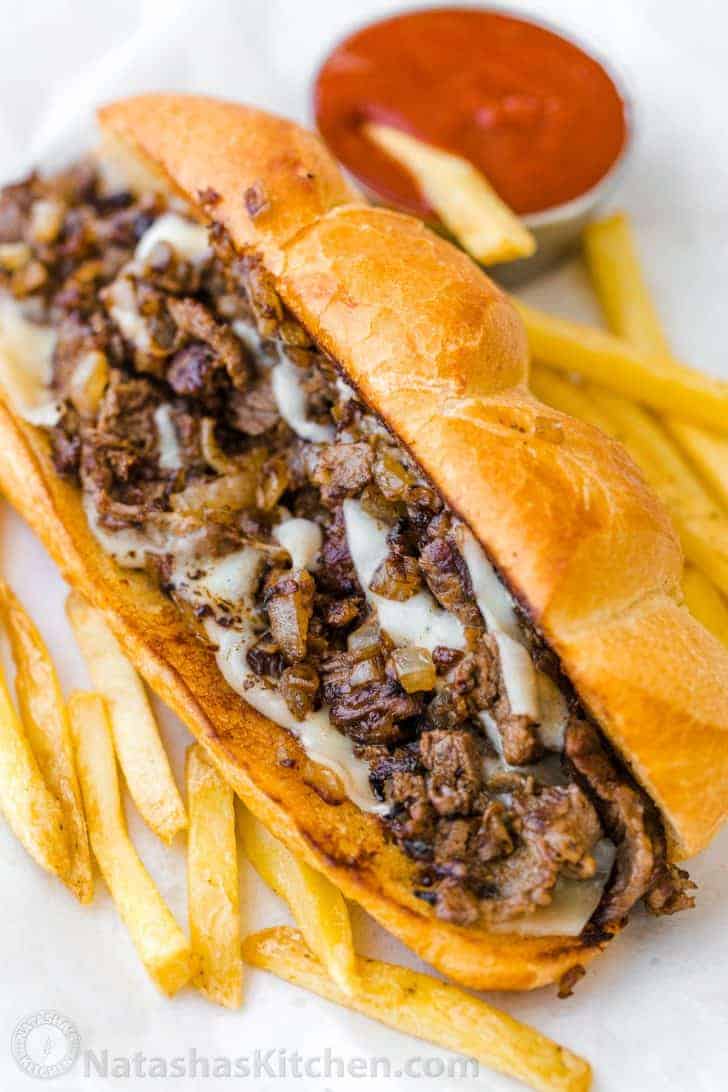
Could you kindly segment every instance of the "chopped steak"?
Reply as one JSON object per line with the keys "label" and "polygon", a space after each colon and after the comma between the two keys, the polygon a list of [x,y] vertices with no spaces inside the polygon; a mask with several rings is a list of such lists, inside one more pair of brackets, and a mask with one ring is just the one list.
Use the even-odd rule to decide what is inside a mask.
{"label": "chopped steak", "polygon": [[199,399],[206,403],[218,393],[217,379],[219,372],[216,355],[210,346],[201,341],[193,341],[178,351],[171,357],[166,374],[166,380],[176,395]]}
{"label": "chopped steak", "polygon": [[81,450],[80,424],[77,413],[71,407],[66,404],[59,422],[53,431],[51,437],[51,449],[54,466],[60,475],[66,477],[76,477],[79,471]]}
{"label": "chopped steak", "polygon": [[232,427],[249,436],[260,436],[272,429],[280,420],[269,377],[264,377],[254,381],[243,397],[237,390],[233,393],[228,405],[228,413]]}
{"label": "chopped steak", "polygon": [[693,904],[692,899],[686,895],[684,878],[679,871],[666,865],[664,837],[656,836],[657,822],[652,805],[640,791],[628,784],[608,754],[595,728],[583,721],[572,719],[566,733],[566,755],[593,793],[606,830],[612,836],[618,847],[613,880],[595,918],[596,924],[603,926],[616,925],[623,921],[636,901],[647,894],[647,905],[657,913],[669,913]]}
{"label": "chopped steak", "polygon": [[328,505],[341,501],[344,497],[357,495],[369,483],[373,467],[373,453],[371,447],[364,442],[345,444],[328,445],[320,454],[313,475],[313,482],[320,487],[322,501]]}
{"label": "chopped steak", "polygon": [[330,709],[331,720],[359,743],[388,743],[398,741],[403,733],[402,722],[420,714],[422,710],[422,699],[415,695],[407,695],[395,681],[385,678],[381,662],[369,660],[358,661],[352,653],[339,653],[323,662],[323,696]]}
{"label": "chopped steak", "polygon": [[341,596],[349,596],[360,591],[358,585],[346,538],[342,508],[338,507],[333,510],[333,519],[325,531],[322,549],[322,561],[319,579],[321,586],[330,593]]}
{"label": "chopped steak", "polygon": [[73,311],[63,317],[57,328],[57,336],[53,362],[54,386],[58,393],[73,398],[73,381],[79,367],[88,358],[88,354],[94,352],[104,352],[109,360],[121,362],[123,355],[123,347],[120,338],[104,314],[98,310],[86,318],[79,311]]}
{"label": "chopped steak", "polygon": [[322,614],[325,624],[333,629],[339,629],[349,627],[363,612],[363,600],[357,596],[353,596],[337,599],[326,596],[321,598]]}
{"label": "chopped steak", "polygon": [[[56,327],[52,385],[62,413],[50,436],[57,471],[80,484],[103,531],[133,531],[150,545],[138,560],[197,627],[214,613],[210,598],[189,599],[175,577],[175,556],[150,544],[195,537],[201,557],[233,561],[231,599],[214,600],[216,626],[235,635],[250,624],[243,689],[256,685],[281,695],[289,718],[299,722],[327,707],[331,725],[351,741],[355,755],[368,764],[373,794],[387,805],[384,831],[414,863],[416,894],[443,919],[460,925],[506,921],[550,904],[558,880],[587,879],[595,873],[594,846],[605,834],[617,844],[616,863],[593,922],[614,931],[640,897],[655,914],[692,906],[690,879],[666,861],[665,838],[657,812],[574,703],[560,773],[555,779],[534,720],[511,712],[496,639],[480,612],[462,552],[459,521],[407,453],[343,381],[279,297],[273,279],[254,253],[237,253],[221,225],[210,227],[211,250],[195,261],[159,241],[142,261],[134,254],[140,238],[166,208],[164,198],[108,192],[90,164],[84,164],[53,178],[30,177],[0,193],[0,290],[21,301],[26,315]],[[443,612],[464,636],[457,646],[391,639],[370,602],[372,592],[404,614],[412,607]],[[387,552],[374,560],[367,589],[360,586],[347,539],[343,502],[358,502],[385,530]],[[282,419],[271,378],[273,366],[287,360],[306,419],[325,428],[326,443],[313,443]],[[536,668],[559,680],[558,662],[534,627],[523,620],[521,638]],[[278,526],[293,518],[307,522],[312,558],[296,559],[276,536]],[[236,554],[252,545],[262,558],[247,602],[235,597]],[[266,216],[269,198],[255,185],[244,196],[252,216]],[[202,197],[209,211],[220,198],[209,190]],[[327,777],[310,775],[319,787]]]}
{"label": "chopped steak", "polygon": [[247,653],[247,662],[256,675],[261,677],[280,678],[285,670],[285,660],[279,646],[270,633],[263,634],[251,649]]}
{"label": "chopped steak", "polygon": [[200,302],[190,298],[178,299],[171,296],[167,298],[167,307],[180,333],[190,338],[193,342],[206,344],[225,370],[234,388],[243,392],[248,385],[249,375],[246,350],[230,328],[225,325],[217,323],[209,310]]}
{"label": "chopped steak", "polygon": [[527,716],[507,714],[498,721],[498,726],[501,737],[504,757],[511,764],[519,766],[533,764],[544,753],[534,724]]}
{"label": "chopped steak", "polygon": [[157,432],[153,415],[160,402],[159,395],[148,379],[127,378],[123,372],[113,369],[110,374],[108,386],[100,403],[96,425],[82,431],[80,478],[96,504],[101,523],[113,530],[125,525],[137,526],[154,511],[165,508],[170,489],[169,474],[162,475],[157,466]]}
{"label": "chopped steak", "polygon": [[438,884],[436,899],[436,911],[439,917],[454,924],[466,926],[475,923],[479,916],[479,909],[477,897],[457,880],[452,878],[446,878]]}
{"label": "chopped steak", "polygon": [[435,730],[423,733],[420,739],[420,754],[422,763],[428,771],[427,788],[429,798],[439,815],[470,814],[481,785],[481,756],[477,738],[469,732],[458,730],[443,731]]}
{"label": "chopped steak", "polygon": [[[451,611],[467,625],[482,625],[480,613],[474,601],[466,569],[462,558],[455,544],[447,537],[437,536],[424,546],[419,555],[419,562],[428,586],[435,597],[445,609]],[[433,523],[441,521],[439,516]]]}
{"label": "chopped steak", "polygon": [[542,853],[564,866],[565,875],[577,878],[589,878],[594,874],[595,864],[589,853],[601,834],[600,824],[595,810],[585,794],[577,785],[572,783],[566,787],[556,786],[545,787],[539,792],[515,797],[515,810],[521,822],[523,830],[532,832],[534,841],[539,838]]}
{"label": "chopped steak", "polygon": [[514,847],[514,839],[507,825],[508,814],[503,803],[493,800],[487,804],[473,835],[471,844],[478,860],[484,864],[510,854]]}

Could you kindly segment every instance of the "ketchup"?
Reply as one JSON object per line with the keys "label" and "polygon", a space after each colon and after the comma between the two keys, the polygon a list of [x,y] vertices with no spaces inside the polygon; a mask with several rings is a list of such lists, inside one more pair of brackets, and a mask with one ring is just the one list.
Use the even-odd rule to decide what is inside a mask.
{"label": "ketchup", "polygon": [[615,85],[603,67],[574,44],[541,26],[488,10],[450,8],[411,12],[364,27],[339,44],[321,67],[315,86],[315,112],[319,131],[339,160],[362,184],[386,202],[424,216],[432,212],[410,174],[363,135],[362,124],[372,120],[404,130],[426,142],[466,158],[482,171],[501,197],[516,213],[525,214],[553,207],[585,193],[605,175],[618,158],[627,134],[625,106]]}

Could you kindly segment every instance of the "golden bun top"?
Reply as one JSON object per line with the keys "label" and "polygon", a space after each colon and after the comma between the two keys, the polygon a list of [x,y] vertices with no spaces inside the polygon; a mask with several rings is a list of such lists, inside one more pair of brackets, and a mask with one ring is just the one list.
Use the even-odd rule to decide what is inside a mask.
{"label": "golden bun top", "polygon": [[[540,404],[527,390],[527,346],[520,320],[504,295],[467,256],[410,217],[368,206],[349,185],[319,139],[296,125],[251,108],[193,96],[145,95],[106,106],[98,116],[113,150],[183,196],[201,212],[223,224],[238,247],[255,249],[275,276],[281,297],[372,407],[408,447],[454,509],[468,523],[539,630],[558,655],[585,706],[663,813],[674,859],[700,851],[726,817],[728,805],[728,652],[680,606],[681,549],[669,518],[622,447],[598,431]],[[266,199],[263,211],[251,216],[245,196],[251,188]]]}
{"label": "golden bun top", "polygon": [[[112,156],[133,156],[170,188],[198,207],[208,189],[220,197],[212,213],[240,246],[254,246],[272,272],[277,272],[283,263],[286,245],[327,210],[341,204],[364,201],[344,178],[332,156],[316,136],[290,121],[244,106],[206,97],[160,94],[139,96],[102,108],[98,115],[103,135],[113,141]],[[250,216],[246,194],[257,185],[263,186],[269,210],[254,220]]]}

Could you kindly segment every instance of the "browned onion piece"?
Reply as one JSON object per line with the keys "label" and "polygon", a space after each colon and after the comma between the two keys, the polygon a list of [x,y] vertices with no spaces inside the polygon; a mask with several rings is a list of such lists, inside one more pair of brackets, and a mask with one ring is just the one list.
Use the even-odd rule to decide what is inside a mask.
{"label": "browned onion piece", "polygon": [[279,689],[291,712],[297,720],[302,720],[313,710],[319,687],[319,677],[314,667],[309,664],[304,663],[291,665],[285,669],[280,677],[279,684]]}
{"label": "browned onion piece", "polygon": [[270,511],[277,505],[282,495],[288,487],[290,479],[290,474],[287,459],[281,455],[270,458],[265,464],[259,478],[256,496],[257,506],[264,511]]}
{"label": "browned onion piece", "polygon": [[34,202],[31,211],[29,230],[33,242],[40,244],[49,244],[55,241],[60,233],[63,223],[66,208],[63,202],[56,198],[43,198]]}
{"label": "browned onion piece", "polygon": [[248,471],[240,471],[233,474],[222,475],[214,479],[197,481],[190,484],[182,491],[172,496],[171,505],[176,512],[202,520],[214,512],[217,518],[222,514],[227,513],[231,515],[242,508],[253,506],[255,498],[255,474]]}
{"label": "browned onion piece", "polygon": [[109,364],[106,354],[99,350],[90,350],[81,357],[75,367],[70,380],[69,389],[70,399],[77,410],[82,416],[93,416],[97,411],[107,385],[109,377]]}
{"label": "browned onion piece", "polygon": [[384,666],[381,655],[380,656],[368,657],[355,664],[349,676],[348,683],[353,688],[365,685],[372,682],[378,682],[383,680],[385,675],[384,670]]}
{"label": "browned onion piece", "polygon": [[422,580],[418,564],[415,558],[405,555],[390,555],[378,566],[369,584],[370,590],[376,594],[388,599],[396,601],[405,601],[413,596],[421,588]]}
{"label": "browned onion piece", "polygon": [[399,682],[407,693],[412,693],[420,691],[428,691],[434,689],[436,681],[436,669],[430,653],[427,649],[411,647],[395,649],[391,656]]}
{"label": "browned onion piece", "polygon": [[414,484],[414,479],[398,459],[385,449],[381,451],[375,462],[374,471],[374,476],[376,483],[384,497],[391,502],[405,499],[408,488]]}
{"label": "browned onion piece", "polygon": [[273,578],[266,588],[264,600],[267,608],[271,631],[288,663],[298,661],[306,657],[308,629],[312,611],[314,588],[314,580],[306,570],[293,570],[282,575],[278,572],[273,574]]}
{"label": "browned onion piece", "polygon": [[237,473],[240,469],[241,460],[230,457],[219,447],[215,433],[215,419],[206,416],[201,422],[200,443],[203,457],[208,465],[222,475]]}
{"label": "browned onion piece", "polygon": [[361,505],[368,514],[378,520],[388,523],[394,522],[402,513],[402,506],[387,500],[376,485],[370,483],[364,489],[359,498]]}
{"label": "browned onion piece", "polygon": [[363,624],[349,634],[347,641],[347,645],[350,652],[356,654],[358,658],[364,659],[377,655],[381,648],[382,637],[377,618],[372,616],[366,619]]}
{"label": "browned onion piece", "polygon": [[255,506],[257,483],[261,466],[265,460],[265,453],[263,449],[257,449],[240,456],[235,465],[235,470],[212,479],[205,479],[191,482],[180,492],[172,495],[171,502],[173,509],[177,512],[203,520],[213,514],[216,519],[220,519],[221,514],[230,513]]}
{"label": "browned onion piece", "polygon": [[26,243],[20,242],[0,243],[0,269],[9,272],[16,272],[27,266],[31,260],[32,254],[30,247]]}

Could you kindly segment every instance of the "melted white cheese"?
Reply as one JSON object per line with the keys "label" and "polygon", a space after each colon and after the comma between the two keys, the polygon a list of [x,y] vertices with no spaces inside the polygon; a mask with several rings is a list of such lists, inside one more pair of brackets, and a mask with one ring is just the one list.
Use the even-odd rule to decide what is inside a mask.
{"label": "melted white cheese", "polygon": [[[251,324],[241,319],[237,319],[231,323],[234,334],[255,354],[262,352],[262,339],[257,329]],[[261,363],[265,363],[265,358],[261,356]]]}
{"label": "melted white cheese", "polygon": [[49,400],[42,403],[29,407],[21,408],[15,407],[17,412],[29,423],[39,427],[47,428],[51,428],[55,426],[61,418],[62,410],[62,403],[53,400]]}
{"label": "melted white cheese", "polygon": [[339,396],[343,402],[346,402],[356,398],[356,393],[352,387],[343,379],[339,375],[335,382],[336,389]]}
{"label": "melted white cheese", "polygon": [[336,773],[341,780],[349,798],[364,811],[382,814],[388,812],[388,805],[376,802],[371,791],[368,764],[354,756],[352,742],[332,725],[326,708],[310,714],[300,721],[293,716],[280,692],[264,685],[251,671],[247,663],[247,653],[253,639],[252,632],[245,634],[238,628],[220,627],[212,618],[205,621],[206,632],[218,647],[217,662],[223,676],[230,687],[243,696],[248,704],[276,723],[289,730],[299,739],[307,755],[314,761]]}
{"label": "melted white cheese", "polygon": [[62,407],[49,390],[52,372],[52,358],[56,340],[55,332],[48,327],[29,322],[17,301],[7,296],[1,296],[0,301],[0,383],[16,413],[31,423],[39,426],[52,427],[59,419]]}
{"label": "melted white cheese", "polygon": [[178,533],[170,528],[166,531],[160,530],[152,533],[144,532],[131,528],[114,531],[110,531],[101,524],[96,508],[89,494],[83,494],[83,505],[90,530],[106,554],[124,568],[139,569],[144,567],[144,553],[159,555],[175,554],[179,558],[188,557],[193,554],[200,540],[204,540],[205,533],[204,528]]}
{"label": "melted white cheese", "polygon": [[161,404],[154,412],[154,420],[158,435],[159,457],[159,464],[162,469],[169,470],[179,469],[182,465],[182,454],[174,423],[171,414],[171,407],[167,404]]}
{"label": "melted white cheese", "polygon": [[497,631],[505,634],[518,642],[521,638],[520,628],[510,595],[497,574],[481,545],[467,527],[460,524],[457,535],[461,552],[466,564],[476,602],[489,631]]}
{"label": "melted white cheese", "polygon": [[539,735],[545,747],[553,751],[561,752],[564,748],[565,731],[569,718],[568,703],[563,693],[555,683],[544,673],[537,670],[536,677],[539,711]]}
{"label": "melted white cheese", "polygon": [[144,567],[144,553],[150,549],[149,536],[132,528],[111,532],[100,524],[97,511],[89,494],[85,493],[83,497],[83,504],[90,530],[106,554],[123,567],[133,569]]}
{"label": "melted white cheese", "polygon": [[465,633],[461,622],[452,614],[442,609],[427,591],[422,591],[402,602],[387,599],[369,590],[369,584],[378,566],[388,556],[387,528],[367,513],[359,502],[349,499],[343,504],[347,543],[359,582],[369,603],[376,608],[381,627],[396,645],[425,648],[432,652],[438,645],[463,650],[466,645]]}
{"label": "melted white cheese", "polygon": [[301,382],[301,371],[288,360],[282,359],[271,371],[272,390],[280,415],[293,431],[303,439],[316,443],[325,443],[333,441],[335,433],[333,426],[320,424],[309,419],[306,414],[306,398]]}
{"label": "melted white cheese", "polygon": [[[253,620],[253,595],[265,558],[263,553],[251,547],[245,548],[212,563],[205,564],[184,554],[173,567],[171,582],[178,594],[194,604],[206,603],[214,613],[203,622],[208,637],[217,647],[216,658],[218,666],[227,683],[254,708],[295,735],[310,758],[335,772],[342,782],[349,798],[363,810],[384,815],[389,805],[377,803],[371,790],[368,764],[354,755],[353,743],[332,725],[326,708],[309,714],[302,720],[296,720],[279,692],[266,686],[251,670],[247,661],[247,654],[255,639]],[[232,625],[222,625],[219,620],[223,615],[232,616]]]}
{"label": "melted white cheese", "polygon": [[490,927],[492,932],[514,934],[521,936],[578,936],[588,922],[598,905],[610,874],[616,851],[615,846],[609,840],[602,839],[593,850],[598,869],[592,879],[582,880],[560,878],[555,885],[551,903],[519,918],[497,924]]}
{"label": "melted white cheese", "polygon": [[518,716],[523,715],[537,722],[540,715],[535,668],[526,648],[506,634],[496,630],[494,637],[498,647],[501,672],[510,708],[512,714]]}
{"label": "melted white cheese", "polygon": [[243,621],[251,612],[253,605],[252,596],[264,562],[264,554],[251,547],[244,547],[239,550],[210,562],[191,557],[185,552],[176,555],[170,578],[171,583],[184,598],[197,603],[206,603],[220,614],[221,607],[228,614],[232,611],[241,612]]}
{"label": "melted white cheese", "polygon": [[134,286],[129,277],[120,276],[107,288],[107,298],[110,303],[108,307],[109,313],[126,340],[141,351],[149,350],[151,343],[151,338],[145,322],[138,310]]}
{"label": "melted white cheese", "polygon": [[548,753],[536,763],[523,766],[513,766],[506,761],[503,752],[502,739],[495,720],[486,709],[477,714],[487,736],[498,757],[486,756],[484,760],[484,774],[488,779],[499,773],[514,772],[533,776],[540,783],[547,785],[568,785],[568,777],[563,767],[560,755],[553,753]]}
{"label": "melted white cheese", "polygon": [[323,538],[321,529],[318,524],[313,521],[302,518],[292,518],[284,520],[273,529],[273,536],[290,555],[293,569],[306,569],[313,572],[318,568],[318,558],[321,550]]}
{"label": "melted white cheese", "polygon": [[167,242],[172,246],[178,255],[192,262],[199,262],[208,256],[210,252],[207,229],[200,224],[187,219],[173,212],[167,212],[162,215],[151,225],[138,242],[135,252],[135,259],[141,262],[145,262],[158,242]]}
{"label": "melted white cheese", "polygon": [[563,750],[563,734],[568,713],[565,699],[554,683],[535,668],[529,653],[522,643],[522,635],[517,616],[510,596],[475,536],[463,524],[458,530],[459,545],[467,567],[476,601],[489,631],[493,634],[498,645],[501,670],[511,712],[516,715],[525,715],[538,722],[540,739],[549,750]]}

